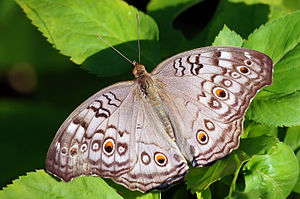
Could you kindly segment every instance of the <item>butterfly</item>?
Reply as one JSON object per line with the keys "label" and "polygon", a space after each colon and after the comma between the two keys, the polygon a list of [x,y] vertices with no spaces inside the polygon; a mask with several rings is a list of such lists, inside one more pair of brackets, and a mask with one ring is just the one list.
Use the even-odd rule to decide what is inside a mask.
{"label": "butterfly", "polygon": [[273,62],[267,55],[253,50],[235,47],[204,47],[180,53],[167,59],[158,65],[151,73],[147,73],[144,66],[132,61],[135,80],[117,83],[101,90],[85,101],[75,110],[71,114],[60,127],[48,151],[46,162],[46,167],[49,172],[66,181],[82,175],[91,175],[110,178],[117,183],[122,184],[132,190],[137,190],[144,192],[156,189],[163,189],[184,178],[189,169],[187,161],[191,162],[192,166],[199,167],[223,158],[239,146],[239,140],[242,133],[244,115],[251,101],[260,89],[272,83]]}

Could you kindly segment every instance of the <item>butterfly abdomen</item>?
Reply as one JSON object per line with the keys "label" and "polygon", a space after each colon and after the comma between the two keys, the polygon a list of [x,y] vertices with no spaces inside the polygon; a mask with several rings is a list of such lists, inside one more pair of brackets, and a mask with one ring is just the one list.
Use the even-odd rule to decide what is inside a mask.
{"label": "butterfly abdomen", "polygon": [[163,106],[162,100],[158,91],[158,87],[149,74],[142,65],[137,65],[133,71],[134,75],[138,78],[137,79],[139,86],[139,91],[140,95],[139,95],[145,102],[146,103],[150,104],[156,114],[162,123],[164,127],[170,138],[175,142],[175,138],[174,131],[168,116],[167,115]]}

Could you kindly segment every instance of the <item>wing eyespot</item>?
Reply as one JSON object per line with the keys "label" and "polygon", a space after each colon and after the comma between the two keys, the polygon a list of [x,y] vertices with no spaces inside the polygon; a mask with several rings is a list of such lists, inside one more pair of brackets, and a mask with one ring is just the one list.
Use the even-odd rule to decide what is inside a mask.
{"label": "wing eyespot", "polygon": [[217,87],[213,89],[213,93],[217,98],[222,99],[227,99],[228,98],[228,94],[226,90],[222,88],[218,87]]}
{"label": "wing eyespot", "polygon": [[252,61],[248,59],[249,60],[245,60],[244,63],[248,66],[250,66],[254,63]]}
{"label": "wing eyespot", "polygon": [[232,83],[229,79],[224,79],[223,81],[223,85],[227,87],[229,87],[233,84]]}
{"label": "wing eyespot", "polygon": [[207,134],[204,130],[198,130],[196,136],[198,142],[203,145],[208,143],[209,138]]}
{"label": "wing eyespot", "polygon": [[166,156],[162,153],[158,152],[156,152],[154,156],[155,163],[159,166],[163,167],[164,166],[167,164],[168,160]]}
{"label": "wing eyespot", "polygon": [[67,153],[67,148],[66,147],[62,147],[61,149],[61,153],[62,155],[66,155]]}
{"label": "wing eyespot", "polygon": [[250,73],[250,69],[248,67],[244,66],[238,66],[237,68],[242,74],[247,75]]}
{"label": "wing eyespot", "polygon": [[214,123],[209,120],[205,119],[204,122],[204,124],[207,129],[207,130],[211,131],[215,130],[215,126]]}
{"label": "wing eyespot", "polygon": [[87,147],[88,149],[87,144],[88,143],[83,143],[80,148],[80,150],[83,154],[86,150],[87,152]]}
{"label": "wing eyespot", "polygon": [[117,151],[120,156],[124,155],[124,153],[125,155],[128,149],[128,145],[125,143],[117,143]]}
{"label": "wing eyespot", "polygon": [[241,75],[240,74],[236,72],[232,72],[231,74],[231,78],[232,77],[236,79],[241,77]]}
{"label": "wing eyespot", "polygon": [[113,154],[115,148],[115,144],[113,139],[109,138],[107,139],[106,140],[103,145],[103,149],[104,153],[108,156],[112,154]]}
{"label": "wing eyespot", "polygon": [[78,152],[78,147],[77,146],[73,146],[70,151],[70,155],[72,156],[76,156]]}
{"label": "wing eyespot", "polygon": [[92,144],[92,146],[91,146],[93,151],[98,151],[100,149],[100,145],[99,140],[95,140]]}
{"label": "wing eyespot", "polygon": [[144,150],[141,154],[141,159],[143,164],[145,165],[149,165],[151,161],[150,155],[146,152]]}

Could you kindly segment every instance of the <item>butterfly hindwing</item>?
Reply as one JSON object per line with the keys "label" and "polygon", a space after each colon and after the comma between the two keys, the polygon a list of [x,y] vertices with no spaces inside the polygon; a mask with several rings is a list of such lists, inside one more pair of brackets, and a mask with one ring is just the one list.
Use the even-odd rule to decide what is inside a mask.
{"label": "butterfly hindwing", "polygon": [[116,179],[113,181],[124,184],[132,190],[148,191],[154,189],[164,189],[166,188],[175,182],[183,178],[188,171],[187,162],[180,152],[176,144],[170,138],[165,131],[165,128],[153,109],[150,104],[146,103],[138,96],[135,102],[135,108],[133,113],[136,118],[136,128],[135,132],[136,138],[136,143],[137,161],[132,170]]}

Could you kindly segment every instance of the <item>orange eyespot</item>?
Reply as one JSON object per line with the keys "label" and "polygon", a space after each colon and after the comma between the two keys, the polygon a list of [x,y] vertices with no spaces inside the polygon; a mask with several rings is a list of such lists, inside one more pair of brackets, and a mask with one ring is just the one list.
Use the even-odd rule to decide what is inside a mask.
{"label": "orange eyespot", "polygon": [[162,155],[158,155],[156,158],[156,159],[159,163],[163,164],[165,160],[165,157]]}
{"label": "orange eyespot", "polygon": [[73,156],[77,154],[77,148],[75,147],[73,147],[70,151],[71,156]]}
{"label": "orange eyespot", "polygon": [[238,69],[241,70],[239,71],[245,74],[247,74],[249,71],[250,70],[246,67],[242,67]]}
{"label": "orange eyespot", "polygon": [[198,135],[198,139],[203,142],[207,141],[205,140],[207,139],[205,134],[204,133],[201,133]]}
{"label": "orange eyespot", "polygon": [[113,143],[112,142],[108,142],[105,144],[105,148],[106,152],[110,153],[113,149]]}
{"label": "orange eyespot", "polygon": [[217,96],[222,98],[226,97],[226,93],[224,89],[216,89],[216,91],[215,92]]}
{"label": "orange eyespot", "polygon": [[154,158],[156,163],[160,166],[165,166],[167,162],[167,159],[165,155],[161,153],[156,153]]}
{"label": "orange eyespot", "polygon": [[200,144],[206,144],[208,141],[208,137],[205,131],[201,130],[198,130],[197,135],[197,139]]}
{"label": "orange eyespot", "polygon": [[104,153],[105,151],[107,155],[109,155],[113,153],[114,151],[114,141],[111,139],[107,139],[104,143],[103,147],[104,149]]}

